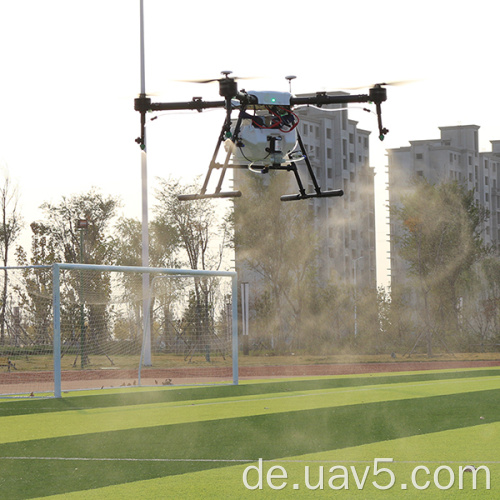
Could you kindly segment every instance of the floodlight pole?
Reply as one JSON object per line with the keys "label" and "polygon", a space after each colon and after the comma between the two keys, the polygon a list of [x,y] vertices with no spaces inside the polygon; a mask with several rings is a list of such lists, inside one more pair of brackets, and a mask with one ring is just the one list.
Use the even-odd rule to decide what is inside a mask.
{"label": "floodlight pole", "polygon": [[[86,340],[85,337],[85,324],[84,301],[84,296],[83,279],[82,272],[80,269],[80,346],[81,368],[83,370],[86,364],[85,345]],[[84,264],[84,234],[88,227],[88,219],[77,219],[77,229],[80,234],[80,264]]]}
{"label": "floodlight pole", "polygon": [[[146,135],[144,126],[141,148],[141,179],[142,201],[142,267],[149,267],[149,245],[148,222],[148,197]],[[149,298],[149,273],[143,273],[142,278],[143,304],[143,322],[144,366],[151,366],[151,333],[149,317],[150,313],[149,308],[150,303]],[[145,97],[145,54],[144,31],[144,1],[140,0],[140,62],[141,84],[141,97]]]}

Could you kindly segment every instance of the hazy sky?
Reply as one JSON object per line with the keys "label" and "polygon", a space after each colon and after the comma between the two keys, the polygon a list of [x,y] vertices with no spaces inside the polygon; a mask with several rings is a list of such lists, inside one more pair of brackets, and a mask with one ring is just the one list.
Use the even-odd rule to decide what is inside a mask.
{"label": "hazy sky", "polygon": [[[289,90],[284,75],[298,75],[292,86],[295,93],[330,90],[385,81],[415,79],[419,82],[388,90],[388,100],[383,109],[384,125],[391,131],[383,144],[378,142],[375,116],[354,109],[349,115],[365,129],[372,130],[371,159],[380,185],[385,164],[385,148],[405,146],[409,140],[439,138],[438,126],[480,124],[480,150],[489,150],[489,140],[500,139],[498,88],[498,15],[500,7],[487,0],[466,1],[331,1],[255,0],[248,2],[145,0],[146,34],[146,91],[161,93],[160,101],[190,100],[194,96],[218,100],[218,85],[179,84],[176,79],[218,77],[221,70],[232,70],[236,75],[262,77],[252,82],[241,82],[245,88]],[[19,185],[24,216],[27,223],[40,218],[39,204],[99,186],[104,192],[122,197],[124,214],[140,218],[140,151],[134,140],[139,134],[139,115],[133,109],[133,99],[140,89],[139,62],[139,0],[0,0],[0,164]],[[223,120],[221,111],[164,116],[150,124],[148,134],[148,171],[151,203],[156,177],[204,175]],[[386,239],[382,228],[377,243]]]}

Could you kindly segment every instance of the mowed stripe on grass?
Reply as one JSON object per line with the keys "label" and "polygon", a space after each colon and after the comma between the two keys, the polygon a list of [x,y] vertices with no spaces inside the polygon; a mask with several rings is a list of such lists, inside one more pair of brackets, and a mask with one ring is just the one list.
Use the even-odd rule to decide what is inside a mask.
{"label": "mowed stripe on grass", "polygon": [[[475,426],[500,420],[500,389],[454,394],[294,411],[144,428],[0,444],[0,457],[18,457],[18,459],[1,459],[3,473],[0,480],[0,488],[9,492],[9,498],[25,498],[80,490],[171,475],[185,474],[201,470],[228,466],[227,462],[216,460],[254,460],[261,458],[267,460],[342,449],[413,436]],[[145,461],[98,461],[91,458],[136,458]],[[19,457],[54,457],[58,460],[23,460]],[[147,459],[187,459],[176,462],[154,462]],[[62,457],[86,458],[90,460],[59,460]]]}
{"label": "mowed stripe on grass", "polygon": [[[336,495],[340,497],[380,499],[395,498],[415,499],[424,498],[464,498],[471,499],[498,498],[499,491],[500,463],[498,455],[498,438],[500,434],[500,422],[483,425],[419,435],[323,452],[282,458],[262,465],[265,475],[271,466],[280,465],[287,471],[286,486],[281,490],[272,490],[264,479],[262,490],[258,492],[246,489],[243,483],[243,471],[250,464],[238,465],[146,480],[51,496],[46,500],[58,500],[63,498],[69,500],[98,500],[107,499],[134,500],[146,496],[150,498],[209,498],[225,498],[252,499],[257,495],[263,499],[286,498],[321,498]],[[439,490],[434,484],[425,490],[418,490],[411,485],[411,475],[414,468],[419,465],[426,465],[432,474],[419,473],[416,478],[420,486],[430,479],[437,468],[446,464],[457,475],[455,483],[449,491]],[[485,472],[478,472],[476,490],[473,489],[472,474],[464,474],[463,490],[458,490],[458,467],[472,464],[476,467],[484,465],[490,470],[491,490],[486,490]],[[335,465],[343,465],[350,470],[349,490],[344,489],[335,491],[329,487],[328,481],[332,474],[328,470]],[[388,490],[379,490],[371,483],[388,484],[388,474],[373,475],[373,460],[381,457],[393,458],[395,462],[382,464],[394,473],[396,480],[394,486]],[[319,483],[319,467],[323,466],[324,472],[323,489],[309,489],[305,484],[305,465],[310,467],[310,484],[314,486]],[[363,487],[359,489],[353,479],[350,467],[355,467],[360,478],[368,465],[370,469]],[[248,480],[253,487],[256,483],[256,472],[248,474]],[[442,485],[447,483],[446,474],[441,474]],[[276,478],[273,484],[279,485],[285,480]],[[401,484],[407,484],[408,488],[402,493]],[[293,484],[299,484],[299,488],[294,489]]]}
{"label": "mowed stripe on grass", "polygon": [[104,407],[28,415],[8,416],[0,417],[0,443],[6,443],[114,431],[226,419],[286,412],[339,407],[348,405],[365,404],[383,401],[392,401],[462,393],[473,391],[487,391],[500,388],[500,377],[496,376],[438,380],[408,383],[395,383],[380,385],[276,393],[231,397],[200,401],[196,400],[117,407]]}
{"label": "mowed stripe on grass", "polygon": [[292,378],[273,380],[243,381],[238,386],[226,385],[195,387],[151,387],[85,391],[65,393],[62,399],[40,399],[1,400],[0,409],[0,417],[60,411],[86,410],[93,408],[106,408],[146,404],[216,399],[238,396],[258,396],[264,394],[293,392],[390,384],[391,383],[407,383],[466,378],[483,377],[500,375],[500,367],[491,367],[485,369],[439,370],[382,374],[356,375],[346,375],[311,378]]}

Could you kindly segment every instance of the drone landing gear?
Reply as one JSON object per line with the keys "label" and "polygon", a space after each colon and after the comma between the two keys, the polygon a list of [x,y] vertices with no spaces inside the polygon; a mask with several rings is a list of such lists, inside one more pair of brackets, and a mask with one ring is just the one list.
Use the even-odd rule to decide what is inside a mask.
{"label": "drone landing gear", "polygon": [[[188,201],[212,198],[232,198],[241,196],[241,191],[221,191],[222,186],[225,175],[228,168],[234,169],[239,168],[254,170],[247,164],[241,165],[229,164],[230,159],[236,147],[231,136],[238,138],[239,132],[244,113],[240,112],[233,134],[230,131],[231,119],[230,121],[231,104],[227,101],[226,108],[226,119],[223,126],[202,187],[199,194],[184,194],[176,196],[179,201]],[[276,163],[264,166],[260,169],[260,173],[264,174],[269,172],[269,170],[280,170],[293,172],[299,191],[297,194],[293,194],[281,196],[281,201],[293,201],[314,198],[322,198],[343,196],[343,189],[322,191],[318,183],[313,169],[307,156],[305,147],[299,133],[297,131],[297,139],[307,170],[310,179],[313,185],[314,192],[307,193],[302,182],[296,163],[293,160],[286,164]],[[216,187],[214,193],[207,193],[207,189],[213,169],[221,169],[220,176]],[[225,160],[223,164],[215,162],[221,145],[226,138],[231,145],[227,150]],[[267,151],[271,154],[276,153],[275,149],[276,143],[271,140],[270,147]]]}
{"label": "drone landing gear", "polygon": [[240,197],[242,193],[239,191],[227,191],[229,192],[224,192],[205,194],[190,194],[178,195],[177,197],[179,201],[190,201],[203,199],[218,198],[231,198]]}
{"label": "drone landing gear", "polygon": [[[242,193],[239,190],[235,191],[221,191],[223,181],[228,165],[230,154],[228,153],[224,164],[217,163],[212,160],[203,185],[199,194],[188,194],[178,195],[177,197],[179,201],[188,201],[213,198],[231,198],[240,197]],[[207,188],[211,175],[213,169],[222,169],[219,180],[214,193],[206,193]],[[233,166],[229,167],[233,169]]]}
{"label": "drone landing gear", "polygon": [[[228,164],[232,153],[230,149],[227,151],[224,164],[217,163],[216,161],[221,145],[230,134],[232,105],[231,100],[233,92],[220,93],[225,96],[226,117],[214,152],[202,187],[199,194],[185,194],[176,196],[179,201],[188,201],[213,198],[229,198],[240,197],[242,193],[239,191],[221,191],[223,182],[227,168],[234,168]],[[216,187],[214,193],[206,193],[212,172],[215,169],[222,169],[220,175],[217,186]],[[240,115],[237,124],[238,130],[242,119]],[[224,78],[221,82],[225,82]]]}
{"label": "drone landing gear", "polygon": [[312,182],[314,189],[314,193],[306,193],[296,165],[293,161],[287,169],[287,170],[293,172],[299,189],[299,194],[284,195],[280,197],[281,201],[293,201],[314,198],[336,197],[343,196],[344,193],[342,189],[334,190],[322,191],[317,181],[314,171],[308,158],[305,149],[301,136],[297,134],[298,143],[304,157],[304,160],[306,164],[308,174]]}

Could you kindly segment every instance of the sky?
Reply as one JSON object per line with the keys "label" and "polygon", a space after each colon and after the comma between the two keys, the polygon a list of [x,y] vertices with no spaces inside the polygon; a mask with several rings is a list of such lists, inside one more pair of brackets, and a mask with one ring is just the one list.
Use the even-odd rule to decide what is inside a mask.
{"label": "sky", "polygon": [[[153,101],[189,101],[195,95],[207,100],[219,100],[217,83],[204,85],[178,82],[182,79],[218,78],[222,70],[232,70],[236,76],[259,78],[239,84],[248,90],[289,90],[285,75],[296,74],[292,89],[294,93],[336,90],[388,81],[413,80],[409,85],[388,88],[388,99],[383,108],[384,125],[390,131],[383,144],[378,141],[376,117],[353,108],[348,115],[364,129],[371,130],[371,165],[375,168],[377,187],[377,244],[383,257],[387,231],[384,222],[386,148],[403,147],[411,140],[439,138],[439,126],[476,124],[480,126],[480,150],[490,150],[489,140],[500,139],[498,87],[498,15],[500,7],[489,0],[470,2],[441,0],[412,2],[360,0],[353,2],[331,0],[226,2],[145,0],[145,91],[159,94]],[[140,151],[134,140],[139,134],[139,114],[133,110],[133,100],[140,91],[139,0],[0,0],[0,170],[18,185],[22,212],[26,225],[43,217],[39,207],[45,201],[56,203],[64,196],[86,192],[93,186],[122,200],[121,215],[141,218],[141,188]],[[188,180],[205,173],[224,118],[219,110],[210,112],[165,113],[148,125],[148,188],[151,208],[157,177],[181,177]],[[27,230],[21,242],[30,245]],[[388,264],[380,260],[381,271]]]}

